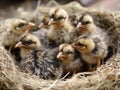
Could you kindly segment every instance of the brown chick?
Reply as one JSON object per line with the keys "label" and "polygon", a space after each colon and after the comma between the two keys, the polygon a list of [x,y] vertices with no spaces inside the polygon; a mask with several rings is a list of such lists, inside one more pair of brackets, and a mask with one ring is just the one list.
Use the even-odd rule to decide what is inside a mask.
{"label": "brown chick", "polygon": [[20,40],[21,41],[17,43],[16,46],[17,47],[21,48],[22,52],[21,50],[22,60],[21,64],[23,68],[23,70],[24,70],[29,73],[35,74],[36,75],[43,79],[54,79],[58,77],[59,75],[59,64],[56,59],[56,55],[58,51],[58,49],[57,48],[50,50],[43,50],[41,44],[39,40],[36,36],[29,34],[28,35],[24,37]]}
{"label": "brown chick", "polygon": [[40,30],[42,28],[49,29],[50,25],[48,25],[50,18],[48,15],[45,15],[40,25],[39,26]]}
{"label": "brown chick", "polygon": [[49,40],[53,41],[58,45],[64,42],[70,43],[68,42],[70,42],[70,38],[69,31],[70,33],[73,29],[73,28],[68,21],[68,15],[66,11],[64,9],[56,7],[57,8],[52,8],[49,12],[50,19],[48,24],[51,25],[50,29],[48,31],[47,36],[49,39]]}
{"label": "brown chick", "polygon": [[2,37],[0,39],[1,42],[4,47],[9,47],[8,50],[11,51],[11,50],[14,46],[20,39],[20,38],[26,34],[27,34],[29,29],[34,26],[34,24],[23,20],[21,19],[8,19],[3,22],[1,22],[0,27],[1,25],[0,30],[0,32]]}
{"label": "brown chick", "polygon": [[88,63],[89,67],[89,70],[92,70],[91,66],[93,65],[91,64],[97,64],[97,67],[99,67],[101,63],[101,62],[107,55],[108,51],[108,47],[106,43],[104,43],[106,42],[102,40],[101,37],[97,38],[99,37],[93,38],[86,36],[82,36],[78,38],[73,45],[76,50],[78,51],[85,62]]}
{"label": "brown chick", "polygon": [[59,52],[57,56],[58,60],[60,60],[60,65],[62,69],[62,73],[61,76],[63,76],[69,72],[71,75],[75,74],[81,71],[82,69],[82,65],[83,67],[84,63],[82,59],[70,44],[64,44],[66,43],[62,44],[59,46]]}
{"label": "brown chick", "polygon": [[70,17],[70,21],[72,26],[75,27],[76,27],[78,22],[78,17],[77,19],[78,15],[76,14],[71,16]]}

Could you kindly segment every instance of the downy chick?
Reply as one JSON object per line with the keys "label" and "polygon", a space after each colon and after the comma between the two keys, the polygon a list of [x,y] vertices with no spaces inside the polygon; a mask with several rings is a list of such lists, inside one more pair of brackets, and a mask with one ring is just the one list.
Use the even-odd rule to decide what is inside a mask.
{"label": "downy chick", "polygon": [[57,57],[60,62],[60,66],[62,69],[61,68],[62,71],[61,76],[63,76],[69,72],[71,75],[75,74],[81,71],[82,69],[83,64],[84,66],[84,61],[83,63],[81,56],[80,58],[79,52],[78,54],[70,44],[64,44],[66,43],[62,44],[59,46],[59,52],[57,56]]}
{"label": "downy chick", "polygon": [[83,13],[85,14],[82,14],[76,17],[77,23],[77,25],[76,26],[78,35],[82,35],[87,34],[87,35],[95,33],[98,27],[94,24],[93,19],[89,14]]}
{"label": "downy chick", "polygon": [[88,63],[89,67],[89,70],[92,70],[92,64],[97,64],[97,67],[100,67],[101,62],[107,55],[108,51],[108,47],[106,43],[99,37],[98,39],[98,37],[94,38],[91,38],[87,36],[82,36],[78,38],[73,45],[74,48],[78,51],[85,62]]}
{"label": "downy chick", "polygon": [[73,28],[68,21],[68,15],[66,11],[64,9],[56,7],[57,8],[53,8],[49,11],[49,15],[50,19],[48,24],[51,25],[50,29],[48,31],[47,36],[49,40],[54,42],[54,43],[58,45],[64,42],[69,43],[70,41],[70,37],[69,33],[72,32]]}
{"label": "downy chick", "polygon": [[40,25],[39,26],[40,30],[42,28],[46,29],[49,29],[50,25],[48,25],[50,18],[48,15],[45,15]]}
{"label": "downy chick", "polygon": [[26,34],[27,34],[29,29],[34,26],[34,24],[23,20],[21,19],[8,19],[3,22],[1,22],[0,27],[1,25],[0,30],[0,32],[2,37],[0,39],[1,42],[4,47],[8,47],[8,50],[11,51],[11,50],[20,39],[20,38]]}
{"label": "downy chick", "polygon": [[[59,64],[56,59],[56,54],[57,56],[58,49],[47,50],[43,50],[38,38],[35,38],[37,37],[30,34],[22,38],[20,42],[19,41],[17,45],[16,43],[16,47],[20,47],[22,50],[22,54],[21,54],[23,58],[22,57],[22,61],[21,63],[24,70],[28,72],[36,75],[43,79],[54,79],[58,77],[59,75]],[[26,53],[27,52],[29,53]]]}

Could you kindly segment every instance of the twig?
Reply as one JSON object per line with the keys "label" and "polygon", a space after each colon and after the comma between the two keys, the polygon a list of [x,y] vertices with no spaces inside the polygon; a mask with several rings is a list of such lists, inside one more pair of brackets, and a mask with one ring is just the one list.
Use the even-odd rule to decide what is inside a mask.
{"label": "twig", "polygon": [[69,71],[65,76],[60,79],[57,79],[48,89],[48,90],[55,86],[56,83],[66,78],[70,73]]}
{"label": "twig", "polygon": [[38,9],[40,4],[41,4],[41,0],[38,0],[36,10]]}

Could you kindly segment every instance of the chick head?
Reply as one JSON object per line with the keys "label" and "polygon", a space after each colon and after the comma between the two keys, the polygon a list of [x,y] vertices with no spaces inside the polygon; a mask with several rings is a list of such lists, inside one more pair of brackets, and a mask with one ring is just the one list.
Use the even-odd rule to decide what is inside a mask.
{"label": "chick head", "polygon": [[74,57],[74,52],[75,52],[73,47],[71,45],[67,44],[61,44],[59,47],[59,52],[57,56],[58,59],[63,61],[66,60],[67,61],[68,60],[72,60]]}
{"label": "chick head", "polygon": [[18,47],[28,49],[36,49],[41,47],[41,44],[38,38],[35,36],[31,34],[28,34],[22,38],[15,46],[16,47]]}
{"label": "chick head", "polygon": [[78,23],[77,24],[76,28],[81,30],[84,29],[89,28],[94,24],[93,21],[92,15],[91,17],[89,14],[83,14],[78,16],[77,15],[76,19]]}
{"label": "chick head", "polygon": [[29,29],[35,26],[36,25],[30,22],[28,22],[24,20],[20,19],[15,19],[13,23],[11,24],[13,24],[11,30],[11,31],[16,34],[25,34],[23,33],[28,32]]}
{"label": "chick head", "polygon": [[95,48],[95,44],[93,40],[91,38],[85,37],[81,37],[79,38],[78,38],[72,46],[79,52],[82,53],[89,53]]}
{"label": "chick head", "polygon": [[49,24],[49,25],[52,24],[61,24],[67,21],[68,19],[68,15],[66,11],[64,9],[56,7],[56,8],[51,9],[49,12],[50,19]]}
{"label": "chick head", "polygon": [[76,27],[78,22],[77,15],[72,15],[74,16],[70,16],[70,21],[73,26]]}
{"label": "chick head", "polygon": [[39,28],[42,28],[49,29],[49,25],[48,25],[50,18],[48,15],[45,15],[43,18],[43,19],[40,25],[39,24]]}

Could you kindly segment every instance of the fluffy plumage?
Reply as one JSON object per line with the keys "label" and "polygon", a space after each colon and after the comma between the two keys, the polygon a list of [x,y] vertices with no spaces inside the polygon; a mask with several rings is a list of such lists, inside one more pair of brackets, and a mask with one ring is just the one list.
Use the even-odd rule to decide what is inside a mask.
{"label": "fluffy plumage", "polygon": [[87,34],[90,34],[96,32],[97,29],[95,28],[97,28],[94,23],[93,20],[93,19],[89,14],[83,13],[85,14],[82,14],[76,17],[77,25],[76,24],[77,32],[79,35]]}
{"label": "fluffy plumage", "polygon": [[93,37],[95,38],[88,36],[82,36],[80,37],[76,40],[76,41],[73,46],[74,46],[77,51],[81,53],[80,54],[85,62],[89,64],[88,65],[90,66],[89,70],[90,68],[91,70],[91,65],[93,64],[97,64],[97,67],[99,67],[101,63],[102,60],[107,56],[108,52],[108,47],[105,41],[99,37]]}
{"label": "fluffy plumage", "polygon": [[82,65],[83,67],[85,63],[83,61],[80,55],[77,54],[80,54],[76,52],[78,51],[75,51],[73,47],[69,44],[61,44],[59,47],[59,52],[57,56],[58,60],[60,61],[60,65],[62,69],[61,68],[62,72],[62,75],[64,75],[68,73],[68,71],[71,75],[74,74],[75,74],[81,71],[82,69]]}
{"label": "fluffy plumage", "polygon": [[67,12],[63,9],[56,7],[57,8],[52,8],[49,13],[50,18],[49,23],[51,26],[47,34],[48,39],[52,42],[53,42],[58,45],[64,42],[70,43],[68,42],[70,42],[70,38],[69,31],[70,33],[73,29],[73,28],[68,21],[68,16]]}
{"label": "fluffy plumage", "polygon": [[21,65],[25,71],[29,72],[38,76],[41,78],[46,79],[54,79],[58,77],[59,75],[59,64],[57,60],[56,59],[56,55],[58,51],[58,49],[47,50],[43,51],[43,50],[40,43],[39,44],[39,39],[34,36],[30,34],[29,35],[22,38],[20,42],[19,41],[17,45],[16,43],[16,47],[20,47],[23,51],[22,50],[23,55],[22,56],[22,60]]}
{"label": "fluffy plumage", "polygon": [[40,30],[42,28],[49,29],[50,25],[48,25],[50,18],[48,15],[45,15],[40,25],[39,26]]}
{"label": "fluffy plumage", "polygon": [[88,14],[81,14],[83,15],[79,15],[79,16],[75,18],[78,20],[78,23],[76,27],[77,27],[77,32],[80,37],[77,40],[76,38],[75,45],[76,50],[80,52],[83,59],[89,64],[97,64],[97,67],[99,67],[102,59],[103,60],[106,57],[108,53],[109,41],[109,37],[107,33],[108,32],[106,32],[100,28],[95,25],[93,21],[93,18]]}
{"label": "fluffy plumage", "polygon": [[2,37],[0,39],[1,42],[4,47],[10,47],[8,48],[10,52],[11,50],[14,46],[20,39],[20,38],[26,34],[27,32],[28,34],[28,30],[35,25],[32,23],[30,23],[21,19],[8,19],[6,20],[2,22],[1,21],[0,28],[0,33]]}

